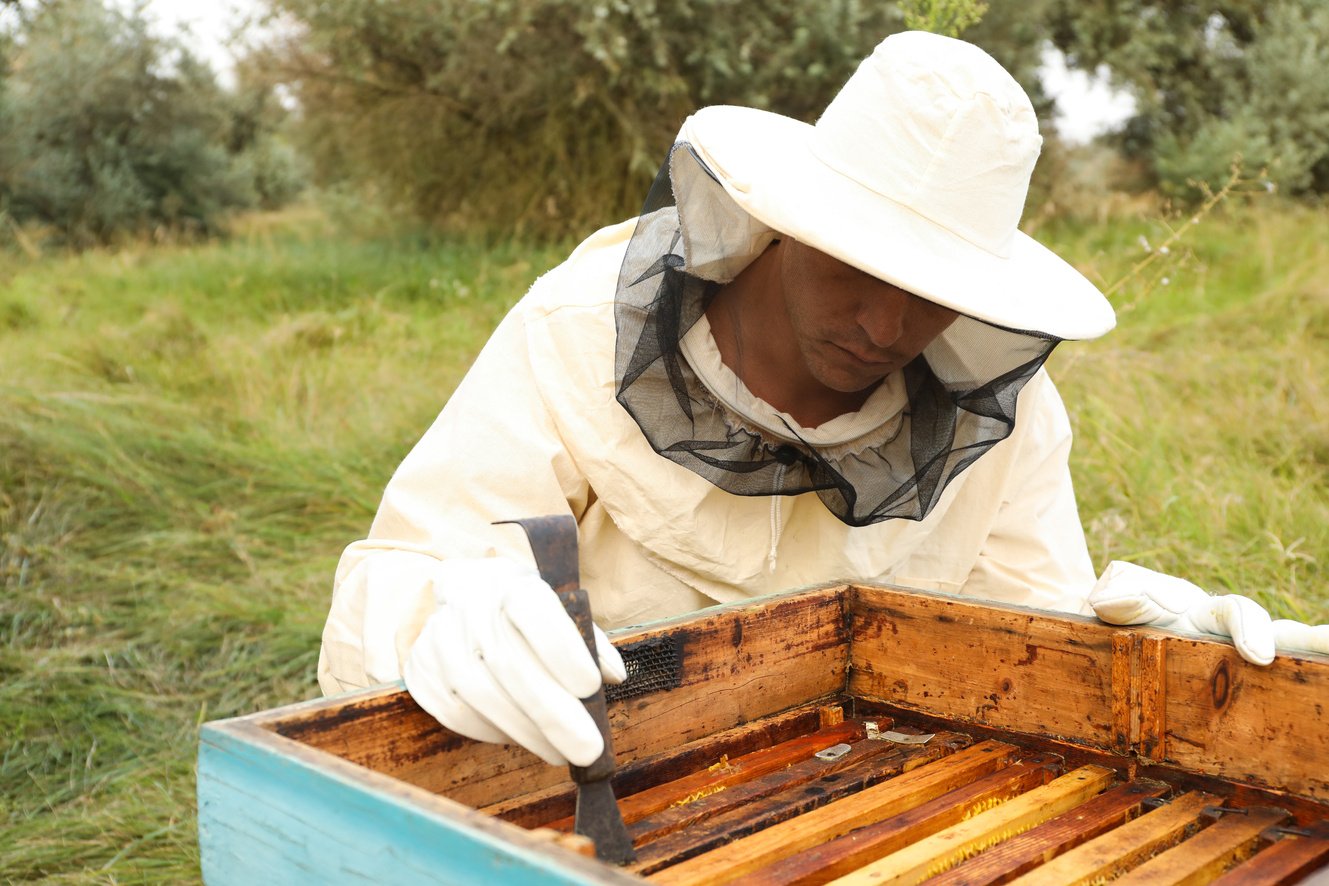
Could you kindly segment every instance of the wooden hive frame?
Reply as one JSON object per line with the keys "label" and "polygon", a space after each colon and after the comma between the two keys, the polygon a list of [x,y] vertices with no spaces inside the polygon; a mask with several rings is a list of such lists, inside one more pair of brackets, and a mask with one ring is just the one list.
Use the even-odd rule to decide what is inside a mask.
{"label": "wooden hive frame", "polygon": [[[1243,663],[1229,644],[1153,630],[1114,628],[1089,619],[890,588],[840,584],[724,607],[614,635],[634,675],[609,708],[619,766],[614,785],[640,852],[637,866],[621,871],[591,859],[569,830],[574,794],[565,769],[550,767],[519,748],[476,743],[440,728],[397,684],[205,725],[199,759],[199,819],[204,877],[211,883],[264,882],[274,875],[327,882],[574,882],[591,883],[822,882],[844,875],[847,882],[998,882],[1023,874],[1049,883],[1132,875],[1142,882],[1205,882],[1222,874],[1234,882],[1288,882],[1329,861],[1329,724],[1321,707],[1329,700],[1329,657],[1282,656],[1266,669]],[[869,721],[881,730],[936,734],[926,745],[868,739]],[[844,741],[853,750],[830,764],[812,752]]]}

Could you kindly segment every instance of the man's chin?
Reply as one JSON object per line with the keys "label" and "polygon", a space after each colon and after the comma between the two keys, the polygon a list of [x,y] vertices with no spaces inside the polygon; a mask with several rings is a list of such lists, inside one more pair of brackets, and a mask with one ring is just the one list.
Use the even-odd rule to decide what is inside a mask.
{"label": "man's chin", "polygon": [[837,373],[826,373],[818,380],[827,388],[840,394],[866,394],[871,392],[883,381],[887,374],[875,374],[867,376],[860,376]]}

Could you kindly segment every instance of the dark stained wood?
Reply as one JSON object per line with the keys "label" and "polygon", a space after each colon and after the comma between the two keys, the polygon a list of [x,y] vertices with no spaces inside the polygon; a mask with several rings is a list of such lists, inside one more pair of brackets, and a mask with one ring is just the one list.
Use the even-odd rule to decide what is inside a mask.
{"label": "dark stained wood", "polygon": [[1219,774],[1247,784],[1277,788],[1324,802],[1329,800],[1329,681],[1329,657],[1281,653],[1269,667],[1258,667],[1242,660],[1231,646],[1191,638],[1167,637],[1167,760],[1187,770]]}
{"label": "dark stained wood", "polygon": [[[796,788],[815,782],[820,791],[832,783],[836,786],[852,784],[867,786],[899,771],[902,757],[898,746],[864,739],[855,743],[850,751],[834,761],[817,759],[806,749],[800,761],[785,763],[782,769],[714,792],[700,791],[693,797],[684,797],[666,809],[629,825],[629,832],[637,846],[736,808],[750,804],[759,805],[765,798],[789,792]],[[956,746],[966,743],[957,736],[950,736],[948,743]]]}
{"label": "dark stained wood", "polygon": [[1113,749],[1122,753],[1129,753],[1138,740],[1139,728],[1138,706],[1139,702],[1139,676],[1136,666],[1138,659],[1137,645],[1139,638],[1131,631],[1119,631],[1112,635],[1112,662],[1111,683],[1113,690],[1111,698],[1113,731],[1112,742]]}
{"label": "dark stained wood", "polygon": [[854,586],[849,693],[956,721],[1061,738],[1101,748],[1113,747],[1117,731],[1112,702],[1115,691],[1129,692],[1129,687],[1113,687],[1113,629],[1092,619],[1012,608],[998,608],[966,599]]}
{"label": "dark stained wood", "polygon": [[1319,802],[1329,802],[1329,712],[1324,688],[1329,684],[1329,655],[1282,654],[1267,668],[1244,662],[1229,643],[1180,635],[1145,627],[1115,628],[1087,618],[992,605],[958,598],[853,585],[850,695],[949,721],[1053,739],[1088,749],[1134,750],[1143,764],[1160,764],[1240,783],[1286,791]]}
{"label": "dark stained wood", "polygon": [[[762,802],[743,804],[693,824],[684,831],[672,833],[638,848],[638,862],[629,869],[640,874],[647,874],[817,808],[951,753],[967,744],[967,740],[953,733],[938,735],[926,745],[898,745],[875,758],[812,781],[804,781],[799,787],[767,797]],[[735,790],[744,790],[750,787],[745,785]]]}
{"label": "dark stained wood", "polygon": [[1158,766],[1141,766],[1136,770],[1135,777],[1165,781],[1173,787],[1175,793],[1186,791],[1199,791],[1216,794],[1222,797],[1227,806],[1272,806],[1288,810],[1297,824],[1307,824],[1322,820],[1329,814],[1329,805],[1315,802],[1300,796],[1195,774],[1174,767]]}
{"label": "dark stained wood", "polygon": [[836,880],[842,886],[868,886],[872,884],[915,884],[953,867],[972,855],[1037,825],[1083,802],[1107,788],[1115,773],[1110,769],[1089,765],[1063,775],[1053,781],[915,842]]}
{"label": "dark stained wood", "polygon": [[821,884],[851,872],[879,858],[1048,782],[1058,772],[1051,758],[1042,757],[1014,762],[1005,768],[907,811],[855,830],[838,838],[750,873],[735,881],[746,886],[790,886],[794,884]]}
{"label": "dark stained wood", "polygon": [[1120,785],[1029,831],[1011,838],[933,879],[928,886],[982,886],[1004,882],[1049,860],[1059,854],[1123,823],[1136,815],[1145,800],[1164,796],[1170,788],[1163,783],[1138,781]]}
{"label": "dark stained wood", "polygon": [[843,588],[831,588],[772,598],[731,609],[665,623],[614,637],[615,643],[625,643],[669,633],[682,642],[682,681],[677,689],[618,702],[609,709],[616,751],[623,764],[798,705],[839,696],[844,690],[848,660],[847,602]]}
{"label": "dark stained wood", "polygon": [[[974,724],[965,724],[963,731],[977,739],[989,739],[1013,744],[1030,751],[1054,753],[1064,758],[1068,766],[1095,764],[1121,769],[1123,776],[1164,782],[1172,786],[1175,792],[1198,791],[1216,795],[1238,805],[1270,805],[1287,809],[1300,825],[1317,821],[1329,814],[1329,804],[1266,787],[1257,787],[1212,775],[1184,770],[1174,765],[1142,763],[1137,758],[1035,734],[1026,734]],[[888,716],[896,719],[898,728],[915,728],[927,731],[957,728],[954,721],[871,700],[858,699],[854,705],[859,717]]]}
{"label": "dark stained wood", "polygon": [[[611,780],[616,797],[626,797],[704,769],[727,756],[734,758],[784,742],[815,730],[821,718],[822,706],[818,704],[799,708],[729,729],[636,761],[618,768]],[[480,811],[525,827],[534,827],[574,814],[576,787],[569,779],[559,784],[482,807]]]}
{"label": "dark stained wood", "polygon": [[[834,765],[813,759],[813,754],[839,743],[858,742],[855,751],[844,758],[844,765],[889,749],[880,742],[866,743],[863,723],[858,721],[843,721],[836,725],[785,741],[780,744],[732,759],[717,758],[708,766],[679,779],[627,796],[619,796],[619,808],[625,823],[632,824],[655,815],[657,822],[685,818],[679,810],[688,807],[702,808],[700,803],[686,801],[716,796],[721,793],[734,797],[732,788],[773,773],[787,777],[791,766],[800,767],[799,772],[808,771],[810,778]],[[556,830],[571,831],[574,823],[570,817],[548,824]],[[635,841],[645,839],[656,831],[644,827],[630,829]]]}
{"label": "dark stained wood", "polygon": [[1223,815],[1220,820],[1189,839],[1151,859],[1117,880],[1121,886],[1186,886],[1211,882],[1232,864],[1253,855],[1264,829],[1278,824],[1287,818],[1286,811],[1266,808],[1249,808],[1236,813]]}
{"label": "dark stained wood", "polygon": [[[610,714],[620,766],[613,783],[642,854],[638,869],[659,883],[816,882],[839,875],[864,882],[908,881],[951,868],[938,883],[1093,881],[1127,874],[1151,882],[1186,882],[1223,874],[1227,882],[1277,882],[1329,864],[1329,701],[1329,656],[1282,656],[1267,669],[1247,664],[1225,643],[938,595],[856,586],[822,588],[675,620],[614,637],[619,644],[666,636],[680,648],[678,685],[612,704]],[[575,793],[564,767],[549,767],[519,748],[476,743],[441,728],[397,684],[229,721],[286,748],[298,766],[325,769],[340,779],[357,772],[399,789],[401,801],[454,815],[459,804],[481,807],[487,833],[511,842],[512,825],[569,827]],[[1097,787],[1051,800],[1029,764],[1010,759],[1056,753],[1065,769],[1097,765]],[[932,745],[890,747],[862,738],[862,719],[879,713],[892,718],[896,729],[939,732]],[[585,840],[537,829],[514,842],[532,852],[585,853]],[[808,755],[840,740],[857,740],[856,751],[835,764],[815,764]],[[1183,795],[1162,808],[1140,814],[1141,800],[1166,790],[1141,779],[1156,778]],[[1266,829],[1283,808],[1313,836]],[[1200,808],[1224,803],[1249,809],[1248,814],[1206,818]],[[983,742],[946,760],[935,759],[969,740]],[[837,843],[855,863],[829,861]],[[1136,780],[1089,800],[1115,779]],[[982,803],[1003,803],[966,819]]]}
{"label": "dark stained wood", "polygon": [[918,766],[875,786],[787,821],[782,822],[654,874],[650,879],[661,884],[699,886],[724,883],[757,869],[834,839],[873,822],[903,813],[958,787],[968,784],[1004,766],[1016,752],[1016,747],[994,741],[985,741],[926,765]]}
{"label": "dark stained wood", "polygon": [[1108,881],[1158,852],[1175,844],[1211,820],[1204,815],[1204,809],[1219,800],[1216,796],[1195,792],[1182,796],[1113,830],[1075,848],[1034,869],[1012,882],[1027,886],[1055,883],[1067,886]]}
{"label": "dark stained wood", "polygon": [[1213,886],[1272,886],[1283,883],[1292,883],[1318,871],[1321,882],[1329,882],[1329,822],[1322,821],[1311,826],[1300,834],[1278,833],[1270,832],[1263,835],[1271,844],[1215,881]]}
{"label": "dark stained wood", "polygon": [[[681,644],[681,680],[677,688],[618,701],[608,707],[617,761],[621,766],[732,727],[820,699],[830,700],[842,693],[846,679],[848,636],[844,587],[832,587],[786,595],[616,634],[613,642],[621,645],[668,634]],[[253,722],[298,741],[477,808],[562,783],[567,777],[566,767],[551,767],[519,747],[475,742],[443,729],[397,685],[295,706],[253,718]]]}
{"label": "dark stained wood", "polygon": [[1138,748],[1141,757],[1147,760],[1161,760],[1167,757],[1167,726],[1166,721],[1167,707],[1165,659],[1166,645],[1162,637],[1143,637],[1139,666],[1139,685],[1140,689],[1139,712],[1140,723]]}

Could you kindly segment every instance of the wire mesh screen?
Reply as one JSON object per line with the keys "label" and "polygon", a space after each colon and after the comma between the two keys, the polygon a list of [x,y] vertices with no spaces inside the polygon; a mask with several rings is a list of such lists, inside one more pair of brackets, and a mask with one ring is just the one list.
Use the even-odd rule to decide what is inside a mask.
{"label": "wire mesh screen", "polygon": [[681,651],[679,641],[673,637],[658,637],[644,640],[619,647],[627,672],[627,679],[620,685],[606,685],[606,700],[610,702],[644,695],[677,687],[681,681]]}

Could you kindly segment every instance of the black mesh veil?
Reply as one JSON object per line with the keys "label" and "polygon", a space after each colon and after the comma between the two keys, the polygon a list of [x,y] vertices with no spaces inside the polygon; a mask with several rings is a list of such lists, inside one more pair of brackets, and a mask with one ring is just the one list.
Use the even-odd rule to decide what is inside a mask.
{"label": "black mesh veil", "polygon": [[963,315],[902,371],[903,407],[853,439],[813,444],[810,434],[787,421],[756,423],[731,394],[711,390],[687,358],[681,341],[702,316],[713,295],[780,235],[742,211],[686,142],[675,145],[650,191],[627,250],[618,281],[615,310],[617,398],[658,453],[730,493],[749,496],[815,494],[840,521],[856,526],[898,518],[920,520],[929,514],[949,482],[1013,430],[1018,392],[1046,360],[1058,340],[1040,334],[1004,329]]}

